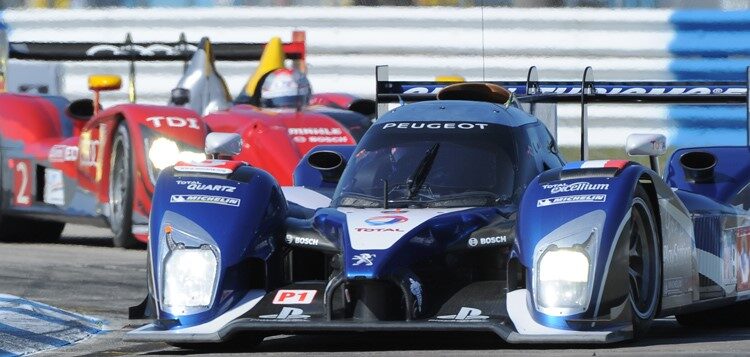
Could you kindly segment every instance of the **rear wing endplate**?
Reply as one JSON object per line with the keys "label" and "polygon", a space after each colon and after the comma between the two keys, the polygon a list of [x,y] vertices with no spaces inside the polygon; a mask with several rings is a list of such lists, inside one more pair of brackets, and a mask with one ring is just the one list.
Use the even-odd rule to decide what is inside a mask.
{"label": "rear wing endplate", "polygon": [[[750,147],[750,109],[749,103],[750,67],[746,70],[747,82],[733,81],[720,82],[696,81],[595,81],[592,67],[588,67],[583,71],[582,81],[539,81],[537,68],[533,66],[527,71],[527,81],[486,81],[504,87],[514,93],[523,107],[533,115],[540,117],[549,117],[546,111],[550,110],[549,104],[566,103],[581,103],[581,160],[588,160],[588,124],[587,103],[623,103],[698,104],[746,104],[746,121],[747,143]],[[406,103],[436,99],[437,91],[452,83],[427,81],[389,81],[388,66],[376,66],[376,100],[378,104],[378,116],[385,112],[388,103]],[[542,119],[556,138],[556,113],[551,121]]]}

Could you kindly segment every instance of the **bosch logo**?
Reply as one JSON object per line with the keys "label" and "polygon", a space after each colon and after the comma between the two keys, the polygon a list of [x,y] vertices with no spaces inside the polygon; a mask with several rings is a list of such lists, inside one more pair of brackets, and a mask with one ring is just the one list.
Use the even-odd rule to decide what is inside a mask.
{"label": "bosch logo", "polygon": [[506,236],[494,236],[496,237],[492,237],[480,238],[480,244],[484,245],[487,244],[495,244],[504,243],[508,242]]}
{"label": "bosch logo", "polygon": [[470,238],[468,242],[469,246],[473,247],[477,246],[479,242],[478,241],[476,238]]}
{"label": "bosch logo", "polygon": [[408,217],[393,215],[389,215],[383,216],[372,217],[365,220],[366,223],[370,225],[377,226],[394,224],[401,223],[408,221]]}

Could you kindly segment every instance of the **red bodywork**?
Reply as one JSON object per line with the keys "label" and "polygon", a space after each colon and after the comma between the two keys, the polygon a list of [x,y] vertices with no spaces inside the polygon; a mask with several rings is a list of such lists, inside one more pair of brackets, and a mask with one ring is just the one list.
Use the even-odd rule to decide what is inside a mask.
{"label": "red bodywork", "polygon": [[212,131],[221,132],[237,132],[243,137],[243,150],[233,159],[243,161],[267,171],[277,179],[280,185],[292,185],[292,174],[300,160],[309,150],[318,145],[355,145],[355,140],[341,124],[328,116],[308,111],[280,110],[262,110],[250,105],[236,105],[228,111],[213,113],[203,118]]}
{"label": "red bodywork", "polygon": [[[60,108],[44,97],[29,95],[2,93],[0,97],[0,130],[3,192],[10,193],[2,196],[3,213],[7,214],[31,216],[62,221],[106,224],[108,213],[110,168],[112,155],[111,143],[118,125],[122,122],[126,123],[129,133],[134,166],[133,185],[133,227],[146,225],[150,209],[154,187],[147,162],[147,150],[144,136],[169,138],[197,152],[202,152],[207,131],[205,124],[195,112],[186,108],[131,104],[117,105],[100,112],[88,121],[77,121],[66,116]],[[63,177],[65,199],[51,204],[44,196],[46,188],[45,174],[48,169],[61,170]],[[139,240],[146,241],[148,236],[143,228],[134,234]],[[72,129],[65,133],[63,121],[70,121]]]}

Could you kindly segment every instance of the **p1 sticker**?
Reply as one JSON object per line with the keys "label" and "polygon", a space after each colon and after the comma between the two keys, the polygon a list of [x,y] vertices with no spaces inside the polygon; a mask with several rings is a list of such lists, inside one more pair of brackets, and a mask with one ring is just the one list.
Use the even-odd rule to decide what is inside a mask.
{"label": "p1 sticker", "polygon": [[272,303],[275,304],[289,305],[294,304],[310,304],[315,296],[317,292],[316,290],[279,290],[275,296]]}

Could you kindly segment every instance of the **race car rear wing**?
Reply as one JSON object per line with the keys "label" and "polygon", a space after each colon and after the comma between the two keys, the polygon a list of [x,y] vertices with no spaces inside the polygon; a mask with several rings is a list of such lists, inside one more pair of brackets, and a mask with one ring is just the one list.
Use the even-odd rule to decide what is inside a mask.
{"label": "race car rear wing", "polygon": [[[156,61],[181,61],[186,65],[198,47],[198,43],[188,42],[183,32],[177,42],[133,42],[131,35],[127,34],[125,41],[120,43],[112,42],[10,42],[7,47],[8,57],[12,59],[47,61],[129,61],[129,85],[130,101],[135,102],[135,62]],[[228,42],[226,43],[212,43],[212,48],[215,60],[226,61],[259,61],[266,43],[250,43]],[[283,50],[287,58],[293,60],[294,66],[304,71],[306,64],[306,36],[304,31],[292,31],[292,41],[283,44]],[[4,90],[2,86],[5,71],[0,64],[0,92]],[[2,62],[4,46],[0,43],[0,61]],[[4,43],[4,36],[0,33],[0,41]]]}
{"label": "race car rear wing", "polygon": [[[622,82],[604,81],[595,81],[592,67],[588,67],[584,70],[582,80],[578,82],[566,81],[539,81],[537,67],[531,66],[528,72],[526,81],[486,81],[509,89],[525,109],[545,122],[556,137],[557,120],[555,104],[560,103],[581,103],[581,160],[588,160],[588,124],[587,103],[624,103],[699,104],[745,104],[747,116],[746,124],[747,134],[747,143],[750,147],[750,66],[747,70],[748,81],[744,82],[733,81],[721,82],[686,81],[626,81]],[[378,104],[378,116],[388,107],[382,104],[393,103],[404,103],[436,99],[437,91],[452,83],[425,81],[388,81],[388,66],[376,66],[376,100]]]}
{"label": "race car rear wing", "polygon": [[[118,43],[84,42],[11,42],[9,48],[9,57],[14,59],[52,61],[188,61],[197,48],[198,43],[188,42],[183,33],[177,42],[133,42],[129,33],[124,42]],[[265,43],[212,43],[215,59],[226,61],[255,61],[260,59]],[[289,59],[298,60],[305,60],[305,35],[303,31],[294,31],[292,41],[283,45],[284,51]]]}

